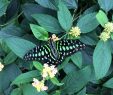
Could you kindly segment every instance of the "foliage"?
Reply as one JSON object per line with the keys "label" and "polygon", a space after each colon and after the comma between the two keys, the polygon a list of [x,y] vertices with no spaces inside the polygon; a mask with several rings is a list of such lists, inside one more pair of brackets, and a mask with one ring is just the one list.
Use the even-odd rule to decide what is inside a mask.
{"label": "foliage", "polygon": [[[0,61],[4,66],[0,73],[0,95],[87,95],[113,95],[113,69],[112,62],[113,64],[112,58],[113,50],[113,26],[111,26],[111,30],[109,31],[110,28],[106,29],[105,25],[110,22],[113,23],[113,0],[0,0]],[[48,43],[48,39],[52,34],[56,34],[59,38],[62,37],[68,38],[67,34],[69,33],[71,28],[76,26],[79,27],[81,32],[80,37],[76,38],[86,44],[86,49],[82,51],[76,53],[72,55],[65,59],[65,61],[58,66],[59,74],[56,75],[56,77],[46,80],[46,84],[48,87],[47,91],[38,92],[31,84],[34,78],[41,79],[41,72],[43,68],[42,64],[38,62],[25,62],[22,57],[31,49],[37,45]],[[107,39],[106,36],[107,35],[101,36],[106,38],[105,42],[100,36],[102,32],[106,33],[109,32]]]}

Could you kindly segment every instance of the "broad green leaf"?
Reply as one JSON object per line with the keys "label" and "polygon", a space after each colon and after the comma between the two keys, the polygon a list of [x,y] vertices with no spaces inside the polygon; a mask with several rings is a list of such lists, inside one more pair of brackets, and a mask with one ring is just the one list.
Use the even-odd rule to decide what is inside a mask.
{"label": "broad green leaf", "polygon": [[23,95],[49,95],[45,92],[39,92],[35,89],[37,88],[35,88],[31,85],[29,84],[27,84],[22,87],[23,93]]}
{"label": "broad green leaf", "polygon": [[0,92],[4,91],[2,90],[7,90],[10,86],[11,83],[21,72],[17,65],[13,64],[11,64],[6,66],[5,66],[1,72],[0,73]]}
{"label": "broad green leaf", "polygon": [[20,88],[18,88],[14,89],[11,93],[11,95],[22,95],[22,92]]}
{"label": "broad green leaf", "polygon": [[107,15],[101,10],[97,13],[96,17],[98,21],[101,25],[103,28],[105,25],[108,21]]}
{"label": "broad green leaf", "polygon": [[56,10],[57,8],[55,2],[55,0],[51,1],[52,0],[35,0],[37,3],[44,7]]}
{"label": "broad green leaf", "polygon": [[70,12],[66,6],[61,2],[59,2],[58,9],[59,7],[58,14],[58,19],[60,24],[65,31],[68,32],[72,26],[72,17]]}
{"label": "broad green leaf", "polygon": [[67,57],[63,62],[62,64],[58,66],[58,70],[62,70],[60,69],[64,68],[65,65],[68,64],[68,63],[70,59],[70,57]]}
{"label": "broad green leaf", "polygon": [[[61,33],[63,30],[60,25],[57,19],[49,15],[45,14],[36,14],[32,15],[35,20],[43,27],[48,31],[52,33]],[[45,19],[46,18],[48,19]]]}
{"label": "broad green leaf", "polygon": [[110,1],[106,0],[98,0],[98,2],[100,6],[100,8],[101,8],[107,12],[111,10],[113,7],[113,0],[108,0]]}
{"label": "broad green leaf", "polygon": [[5,41],[8,47],[18,56],[22,58],[23,58],[24,55],[31,49],[35,47],[35,46],[32,42],[19,38],[13,37],[9,37],[11,38],[6,38]]}
{"label": "broad green leaf", "polygon": [[0,17],[5,14],[6,11],[8,6],[9,2],[8,0],[0,0]]}
{"label": "broad green leaf", "polygon": [[67,74],[71,72],[76,72],[77,71],[77,67],[73,64],[70,63],[66,64],[63,68],[64,72]]}
{"label": "broad green leaf", "polygon": [[65,83],[60,83],[56,77],[52,78],[50,78],[51,81],[54,85],[61,86]]}
{"label": "broad green leaf", "polygon": [[18,36],[22,36],[24,33],[21,28],[15,25],[11,24],[1,29],[1,31],[7,34],[8,35]]}
{"label": "broad green leaf", "polygon": [[42,27],[34,24],[30,24],[31,29],[35,37],[40,40],[47,41],[48,39],[48,32]]}
{"label": "broad green leaf", "polygon": [[81,52],[79,52],[75,53],[75,54],[71,56],[71,59],[74,63],[76,65],[80,68],[82,67],[82,56]]}
{"label": "broad green leaf", "polygon": [[33,61],[33,65],[36,66],[34,67],[40,71],[44,70],[43,69],[43,65],[39,62],[37,61]]}
{"label": "broad green leaf", "polygon": [[32,14],[41,13],[48,13],[48,9],[45,8],[37,4],[31,3],[24,3],[26,4],[22,5],[22,7],[24,14],[26,18],[24,19],[28,19],[28,20],[33,22],[34,21],[32,17]]}
{"label": "broad green leaf", "polygon": [[96,13],[92,13],[88,14],[84,16],[81,17],[78,21],[77,26],[80,28],[82,33],[87,33],[92,31],[99,25],[98,20],[97,22],[95,15],[96,17]]}
{"label": "broad green leaf", "polygon": [[12,83],[13,86],[15,84],[18,85],[30,82],[34,79],[33,78],[39,77],[40,75],[38,71],[36,70],[32,71],[30,71],[26,73],[24,73],[18,76]]}
{"label": "broad green leaf", "polygon": [[76,4],[78,4],[78,0],[61,0],[65,3],[63,4],[67,4],[65,5],[70,9],[75,9],[79,6]]}
{"label": "broad green leaf", "polygon": [[11,51],[4,59],[5,66],[6,65],[11,64],[13,62],[17,59],[17,56]]}
{"label": "broad green leaf", "polygon": [[87,84],[91,77],[91,71],[92,73],[91,68],[92,67],[88,66],[86,67],[81,70],[77,72],[72,72],[67,75],[63,80],[64,85],[62,87],[62,94],[60,95],[64,94],[62,95],[71,95],[79,91]]}
{"label": "broad green leaf", "polygon": [[98,9],[97,5],[94,5],[90,7],[85,10],[83,14],[85,15],[91,13],[95,13],[93,12],[98,11]]}
{"label": "broad green leaf", "polygon": [[[1,47],[3,50],[3,52],[4,50],[6,54],[7,53],[11,52],[10,48],[8,47],[4,41],[1,41]],[[5,39],[5,37],[2,38]]]}
{"label": "broad green leaf", "polygon": [[[45,1],[41,0],[35,0],[37,3],[44,7],[49,8],[55,10],[57,10],[57,5],[59,0],[43,0]],[[77,4],[78,1],[76,0],[62,0],[63,3],[70,9],[74,9],[78,7]]]}
{"label": "broad green leaf", "polygon": [[113,14],[112,16],[112,22],[113,20]]}
{"label": "broad green leaf", "polygon": [[113,78],[110,79],[102,85],[105,87],[112,88],[113,88]]}
{"label": "broad green leaf", "polygon": [[111,38],[113,41],[113,34],[112,32],[110,36]]}
{"label": "broad green leaf", "polygon": [[81,41],[86,44],[89,45],[96,45],[99,39],[96,33],[96,29],[94,32],[91,32],[81,36],[80,38],[80,42]]}
{"label": "broad green leaf", "polygon": [[58,90],[55,92],[56,93],[52,95],[61,95],[61,91],[59,90]]}
{"label": "broad green leaf", "polygon": [[111,63],[111,52],[110,47],[108,42],[104,42],[100,40],[97,45],[94,51],[93,58],[93,63],[95,71],[96,77],[98,79],[100,79],[104,77],[108,71]]}
{"label": "broad green leaf", "polygon": [[86,88],[84,88],[79,92],[78,91],[77,95],[86,95]]}

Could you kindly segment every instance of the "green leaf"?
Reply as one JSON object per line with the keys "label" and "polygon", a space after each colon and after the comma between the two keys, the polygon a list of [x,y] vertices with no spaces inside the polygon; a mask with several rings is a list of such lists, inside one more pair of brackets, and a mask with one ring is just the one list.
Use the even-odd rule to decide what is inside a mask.
{"label": "green leaf", "polygon": [[70,59],[70,57],[67,57],[63,62],[62,64],[58,66],[58,70],[62,70],[60,69],[64,68],[65,65],[68,64],[68,63]]}
{"label": "green leaf", "polygon": [[35,0],[37,3],[44,7],[56,10],[57,8],[55,3],[54,0],[53,1],[49,0]]}
{"label": "green leaf", "polygon": [[79,52],[75,53],[75,54],[71,56],[71,59],[74,63],[76,65],[80,68],[82,67],[82,56],[81,52]]}
{"label": "green leaf", "polygon": [[110,47],[108,42],[104,42],[100,40],[97,45],[94,51],[93,58],[93,63],[95,71],[96,77],[98,79],[100,79],[104,77],[108,71],[111,63],[111,52]]}
{"label": "green leaf", "polygon": [[61,91],[59,90],[58,90],[55,92],[56,93],[52,95],[61,95]]}
{"label": "green leaf", "polygon": [[17,59],[17,57],[12,51],[4,58],[4,62],[6,66],[7,65],[13,62]]}
{"label": "green leaf", "polygon": [[22,95],[22,92],[20,88],[18,88],[14,89],[11,93],[11,95]]}
{"label": "green leaf", "polygon": [[[24,33],[20,27],[19,27],[15,25],[11,24],[1,29],[1,31],[7,34],[15,36],[19,36],[18,37],[23,35]],[[10,33],[10,31],[11,31],[11,32]]]}
{"label": "green leaf", "polygon": [[34,79],[33,78],[39,77],[40,75],[38,71],[36,70],[32,71],[30,71],[26,73],[24,73],[18,76],[12,83],[13,86],[15,84],[18,85],[30,82]]}
{"label": "green leaf", "polygon": [[96,33],[97,30],[93,31],[95,32],[91,32],[81,36],[80,41],[81,41],[86,44],[89,45],[96,45],[99,39]]}
{"label": "green leaf", "polygon": [[31,29],[35,37],[40,40],[47,41],[48,39],[48,32],[42,27],[34,24],[30,24]]}
{"label": "green leaf", "polygon": [[112,88],[113,88],[113,78],[110,79],[102,85],[105,87]]}
{"label": "green leaf", "polygon": [[48,9],[45,8],[40,6],[40,5],[32,3],[28,3],[26,2],[23,6],[22,4],[22,8],[25,16],[25,19],[29,19],[28,20],[33,22],[34,21],[32,17],[32,14],[41,13],[47,13]]}
{"label": "green leaf", "polygon": [[86,95],[86,88],[84,88],[78,93],[76,94],[78,95]]}
{"label": "green leaf", "polygon": [[65,31],[68,32],[72,26],[72,21],[73,23],[71,13],[70,12],[66,6],[61,2],[59,2],[58,9],[59,7],[58,14],[58,19],[60,24]]}
{"label": "green leaf", "polygon": [[64,95],[71,95],[79,91],[87,84],[91,77],[91,71],[92,73],[91,68],[92,67],[88,66],[86,67],[81,70],[77,72],[70,72],[63,80],[64,85],[62,87],[62,91],[61,95],[63,94]]}
{"label": "green leaf", "polygon": [[[48,31],[52,33],[61,33],[63,30],[60,25],[57,19],[49,15],[45,14],[36,14],[32,15],[35,20],[43,27]],[[46,18],[48,19],[45,19]]]}
{"label": "green leaf", "polygon": [[65,5],[70,9],[77,9],[78,5],[77,6],[78,1],[76,0],[63,0],[61,1],[65,3],[63,4],[67,4]]}
{"label": "green leaf", "polygon": [[5,68],[3,68],[3,69],[0,73],[0,92],[2,92],[4,90],[8,89],[11,83],[21,72],[17,65],[13,64],[12,64],[5,66]]}
{"label": "green leaf", "polygon": [[112,32],[110,36],[111,38],[113,41],[113,34]]}
{"label": "green leaf", "polygon": [[36,66],[34,67],[40,71],[44,70],[43,69],[43,65],[39,62],[37,61],[33,61],[33,65]]}
{"label": "green leaf", "polygon": [[81,17],[78,21],[77,26],[80,28],[82,33],[87,33],[92,31],[99,25],[98,20],[97,22],[95,15],[96,17],[96,13],[92,13],[88,14],[84,16]]}
{"label": "green leaf", "polygon": [[69,63],[64,66],[66,67],[63,67],[64,72],[67,74],[71,72],[76,72],[77,71],[77,67],[73,64]]}
{"label": "green leaf", "polygon": [[8,6],[9,2],[8,0],[0,0],[0,17],[5,14],[6,11]]}
{"label": "green leaf", "polygon": [[113,0],[108,0],[110,1],[106,0],[98,0],[98,2],[101,8],[107,12],[110,11],[113,7]]}
{"label": "green leaf", "polygon": [[51,82],[56,85],[59,86],[61,86],[65,83],[60,83],[56,77],[52,78],[50,78]]}
{"label": "green leaf", "polygon": [[103,28],[108,21],[108,18],[106,14],[101,10],[97,13],[96,17],[98,21],[101,25]]}
{"label": "green leaf", "polygon": [[[57,5],[59,0],[43,0],[45,1],[41,0],[35,0],[37,3],[46,8],[51,8],[49,9],[57,10]],[[77,0],[62,0],[63,3],[70,9],[76,9],[78,7],[77,4]]]}
{"label": "green leaf", "polygon": [[18,56],[22,58],[23,58],[23,57],[25,54],[27,52],[31,49],[35,47],[35,45],[33,43],[23,39],[14,37],[9,37],[11,38],[6,38],[5,41],[8,47]]}
{"label": "green leaf", "polygon": [[23,95],[49,95],[45,92],[39,92],[35,89],[37,88],[35,88],[31,85],[29,84],[27,84],[22,87],[23,93]]}

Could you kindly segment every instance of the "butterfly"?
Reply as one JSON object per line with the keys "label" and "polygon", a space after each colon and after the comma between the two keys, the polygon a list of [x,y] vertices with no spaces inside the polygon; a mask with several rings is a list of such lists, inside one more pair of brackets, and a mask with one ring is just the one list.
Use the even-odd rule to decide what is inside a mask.
{"label": "butterfly", "polygon": [[64,61],[65,58],[75,53],[84,49],[86,45],[80,41],[78,40],[67,39],[63,39],[56,41],[52,41],[54,40],[50,39],[48,44],[38,46],[38,45],[31,50],[27,53],[25,55],[23,59],[26,61],[38,61],[44,64],[45,63],[49,64],[50,65],[56,65],[56,66]]}

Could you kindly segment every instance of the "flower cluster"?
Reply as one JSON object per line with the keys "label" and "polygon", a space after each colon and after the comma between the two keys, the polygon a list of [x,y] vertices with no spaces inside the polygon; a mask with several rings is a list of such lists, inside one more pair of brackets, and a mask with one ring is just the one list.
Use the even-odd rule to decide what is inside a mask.
{"label": "flower cluster", "polygon": [[106,41],[110,38],[110,37],[109,33],[105,32],[102,32],[100,36],[99,36],[101,40]]}
{"label": "flower cluster", "polygon": [[57,68],[56,69],[54,65],[50,66],[48,64],[44,64],[44,68],[42,72],[42,74],[43,78],[44,78],[48,77],[53,78],[58,71]]}
{"label": "flower cluster", "polygon": [[105,24],[105,29],[103,30],[109,33],[113,32],[113,23],[111,22],[107,22],[109,23]]}
{"label": "flower cluster", "polygon": [[72,27],[69,33],[71,35],[74,37],[76,37],[80,36],[81,30],[80,32],[80,28],[76,26],[77,27]]}
{"label": "flower cluster", "polygon": [[109,22],[107,23],[106,23],[103,31],[99,37],[100,37],[100,39],[104,41],[104,42],[108,40],[109,39],[111,34],[113,31],[113,23]]}
{"label": "flower cluster", "polygon": [[0,71],[3,71],[1,70],[5,67],[4,66],[0,61]]}
{"label": "flower cluster", "polygon": [[33,82],[32,85],[36,88],[38,92],[47,90],[48,88],[48,87],[44,85],[44,81],[42,81],[44,80],[40,81],[35,78],[33,78]]}
{"label": "flower cluster", "polygon": [[50,77],[48,78],[53,78],[56,74],[58,72],[57,67],[56,69],[54,65],[50,66],[48,64],[44,64],[43,68],[42,73],[43,80],[40,81],[35,78],[34,77],[32,85],[36,88],[38,92],[47,90],[48,88],[48,87],[44,85],[44,83],[46,79],[46,78]]}

